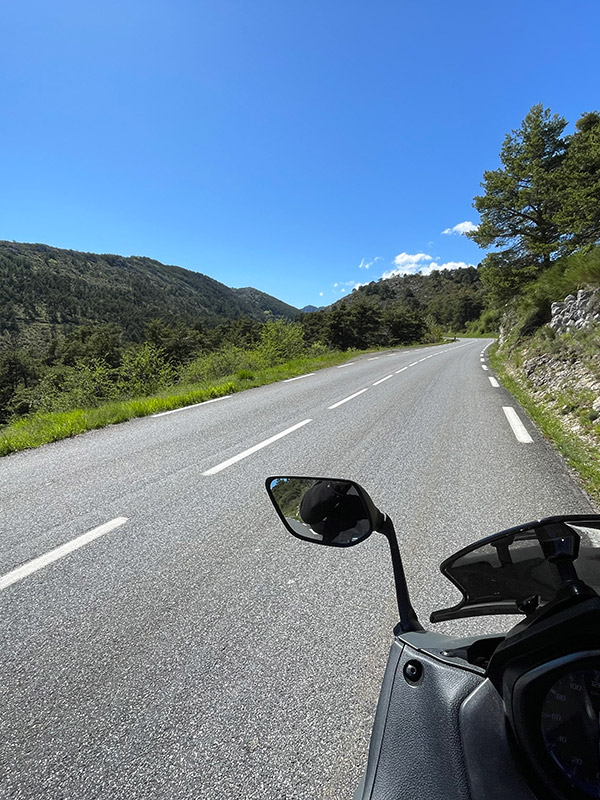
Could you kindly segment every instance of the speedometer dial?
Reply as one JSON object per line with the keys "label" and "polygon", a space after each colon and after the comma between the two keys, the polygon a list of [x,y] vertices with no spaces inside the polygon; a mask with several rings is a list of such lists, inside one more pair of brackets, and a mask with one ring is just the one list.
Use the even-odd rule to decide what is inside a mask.
{"label": "speedometer dial", "polygon": [[582,670],[566,673],[551,686],[543,701],[541,712],[541,730],[545,748],[571,786],[589,797],[600,799],[600,670]]}

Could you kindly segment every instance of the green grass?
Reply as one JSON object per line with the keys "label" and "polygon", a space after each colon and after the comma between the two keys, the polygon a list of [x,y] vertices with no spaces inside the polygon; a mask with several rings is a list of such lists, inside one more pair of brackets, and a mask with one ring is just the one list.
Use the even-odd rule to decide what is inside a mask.
{"label": "green grass", "polygon": [[[515,378],[510,369],[511,364],[505,352],[499,350],[496,344],[488,350],[490,363],[505,387],[519,402],[538,426],[546,437],[564,457],[569,465],[577,472],[586,491],[596,502],[600,503],[600,467],[599,448],[590,444],[568,428],[561,419],[561,413],[550,406],[540,402],[525,377]],[[598,441],[600,445],[600,435]],[[596,434],[600,433],[597,429]]]}

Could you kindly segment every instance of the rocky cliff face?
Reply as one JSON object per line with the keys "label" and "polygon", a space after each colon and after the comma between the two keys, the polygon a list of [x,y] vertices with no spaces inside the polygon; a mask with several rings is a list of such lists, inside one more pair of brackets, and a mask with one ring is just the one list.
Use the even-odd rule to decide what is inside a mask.
{"label": "rocky cliff face", "polygon": [[600,288],[580,289],[576,295],[568,295],[563,302],[552,303],[552,319],[545,327],[555,333],[544,335],[542,328],[538,334],[521,345],[511,359],[511,372],[517,378],[519,372],[527,378],[538,400],[546,407],[553,408],[571,430],[590,442],[598,442],[598,421],[600,417]]}
{"label": "rocky cliff face", "polygon": [[573,329],[580,330],[593,324],[600,324],[600,289],[580,289],[576,295],[568,295],[563,302],[554,302],[551,307],[552,318],[548,326],[559,334],[565,333]]}

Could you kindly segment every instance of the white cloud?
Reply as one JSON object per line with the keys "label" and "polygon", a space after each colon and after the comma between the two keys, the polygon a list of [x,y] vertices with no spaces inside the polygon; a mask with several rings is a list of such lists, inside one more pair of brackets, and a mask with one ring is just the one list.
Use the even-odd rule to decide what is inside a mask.
{"label": "white cloud", "polygon": [[320,296],[322,297],[324,294],[324,292],[320,292],[319,295]]}
{"label": "white cloud", "polygon": [[462,262],[452,262],[438,263],[432,256],[422,253],[413,254],[401,253],[394,260],[396,267],[382,274],[381,279],[386,280],[392,277],[419,273],[427,276],[436,270],[444,270],[466,268],[473,265]]}
{"label": "white cloud", "polygon": [[[402,252],[394,258],[394,268],[384,272],[378,279],[374,275],[372,280],[385,280],[397,276],[417,274],[429,275],[435,270],[452,270],[470,267],[474,265],[468,263],[451,261],[439,263],[440,258],[432,256],[426,253],[411,253]],[[348,293],[346,287],[350,287],[351,292],[369,284],[367,282],[350,281],[339,281],[333,284],[332,294],[337,295]],[[366,265],[361,261],[362,268],[366,268],[382,258],[378,257]]]}
{"label": "white cloud", "polygon": [[433,260],[431,256],[424,253],[410,254],[403,252],[396,256],[393,263],[399,268],[406,266],[411,268],[422,262]]}
{"label": "white cloud", "polygon": [[460,223],[459,223],[453,227],[443,230],[441,234],[450,235],[463,235],[469,232],[476,231],[479,227],[470,221],[465,221]]}
{"label": "white cloud", "polygon": [[368,262],[367,262],[365,258],[361,258],[361,262],[358,266],[359,269],[369,269],[372,265],[381,260],[382,260],[382,257],[375,257],[375,258]]}
{"label": "white cloud", "polygon": [[464,262],[446,262],[441,264],[433,263],[421,270],[421,274],[428,275],[434,271],[445,270],[453,270],[467,268],[475,266]]}

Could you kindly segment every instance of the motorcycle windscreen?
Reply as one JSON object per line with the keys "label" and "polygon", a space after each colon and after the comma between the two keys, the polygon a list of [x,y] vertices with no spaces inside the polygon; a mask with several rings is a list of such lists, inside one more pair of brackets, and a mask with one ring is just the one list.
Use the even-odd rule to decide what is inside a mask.
{"label": "motorcycle windscreen", "polygon": [[[443,562],[440,568],[442,572],[463,594],[463,599],[454,607],[432,612],[431,621],[436,622],[465,617],[493,614],[524,613],[520,606],[529,599],[540,605],[553,600],[565,576],[579,579],[600,594],[600,515],[554,517],[499,533],[463,549]],[[574,570],[569,574],[571,562]]]}

